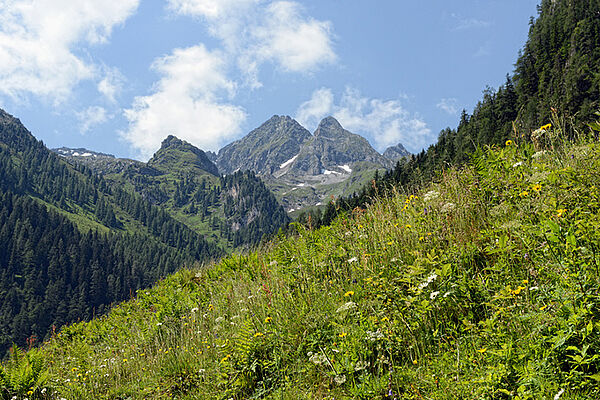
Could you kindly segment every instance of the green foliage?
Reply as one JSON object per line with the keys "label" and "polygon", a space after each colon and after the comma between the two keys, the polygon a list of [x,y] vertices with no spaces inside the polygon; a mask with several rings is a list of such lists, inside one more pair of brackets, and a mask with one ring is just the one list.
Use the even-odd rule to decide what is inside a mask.
{"label": "green foliage", "polygon": [[0,369],[0,395],[2,399],[21,399],[26,398],[34,400],[51,399],[51,389],[47,386],[48,382],[48,375],[43,357],[36,351],[32,350],[26,354],[16,347],[12,347],[10,357]]}
{"label": "green foliage", "polygon": [[596,228],[600,222],[600,145],[586,139],[574,145],[553,131],[545,142],[512,141],[476,152],[469,167],[448,172],[417,195],[407,196],[397,192],[334,222],[331,226],[312,230],[294,224],[294,231],[257,252],[231,256],[212,266],[178,272],[151,289],[138,291],[136,298],[119,306],[100,319],[64,328],[41,349],[51,384],[62,397],[124,398],[237,399],[261,398],[456,399],[586,399],[597,398],[600,367],[599,259],[600,237]]}

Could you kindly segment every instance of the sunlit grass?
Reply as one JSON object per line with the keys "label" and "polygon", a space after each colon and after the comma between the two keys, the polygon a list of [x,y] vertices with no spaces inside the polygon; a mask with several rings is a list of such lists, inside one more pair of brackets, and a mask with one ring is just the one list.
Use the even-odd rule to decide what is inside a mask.
{"label": "sunlit grass", "polygon": [[55,398],[137,399],[156,398],[201,399],[235,399],[258,398],[289,399],[353,398],[368,399],[545,399],[598,398],[600,355],[599,267],[600,257],[600,145],[584,140],[576,144],[552,142],[553,152],[515,139],[503,147],[482,149],[467,168],[441,172],[437,180],[418,194],[408,195],[399,191],[336,221],[332,226],[313,231],[300,227],[289,237],[277,239],[257,253],[231,256],[212,266],[180,271],[93,322],[65,327],[33,355],[47,366],[48,378],[33,384],[39,399],[42,387]]}

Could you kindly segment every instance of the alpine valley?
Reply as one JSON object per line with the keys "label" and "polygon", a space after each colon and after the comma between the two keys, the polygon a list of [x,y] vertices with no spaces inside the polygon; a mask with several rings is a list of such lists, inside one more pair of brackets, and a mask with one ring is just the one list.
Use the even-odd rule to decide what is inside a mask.
{"label": "alpine valley", "polygon": [[194,188],[184,194],[174,186],[165,185],[164,177],[176,171],[186,171],[187,177],[204,176],[205,187],[212,176],[250,171],[260,177],[291,216],[298,215],[300,211],[326,205],[333,198],[351,195],[359,190],[373,177],[376,170],[386,171],[411,154],[401,144],[388,148],[381,156],[363,136],[346,131],[334,117],[327,117],[321,121],[313,135],[291,117],[275,115],[267,121],[244,137],[222,148],[218,153],[204,152],[190,144],[169,136],[163,143],[162,147],[147,164],[129,159],[122,159],[84,149],[58,148],[53,151],[72,162],[83,164],[110,181],[131,184],[132,188],[154,204],[167,206],[176,218],[193,225],[197,223],[190,215],[195,215],[194,209],[209,206],[202,199],[189,197]]}

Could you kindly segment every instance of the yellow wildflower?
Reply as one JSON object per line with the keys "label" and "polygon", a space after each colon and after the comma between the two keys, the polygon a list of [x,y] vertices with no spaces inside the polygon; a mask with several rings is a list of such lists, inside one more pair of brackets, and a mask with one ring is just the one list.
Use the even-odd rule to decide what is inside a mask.
{"label": "yellow wildflower", "polygon": [[505,143],[506,146],[511,146],[513,143],[513,141],[509,139],[509,141],[508,139]]}
{"label": "yellow wildflower", "polygon": [[524,191],[519,194],[520,197],[524,197],[528,196],[529,192],[528,194],[528,191]]}
{"label": "yellow wildflower", "polygon": [[272,318],[270,317],[266,317],[265,319],[265,323],[270,323],[272,320]]}
{"label": "yellow wildflower", "polygon": [[532,188],[534,191],[539,193],[541,190],[541,185],[539,184],[534,184]]}
{"label": "yellow wildflower", "polygon": [[349,297],[354,295],[354,291],[347,291],[344,295],[344,297]]}
{"label": "yellow wildflower", "polygon": [[259,332],[256,332],[254,336],[255,337],[257,337],[264,336],[263,333]]}
{"label": "yellow wildflower", "polygon": [[338,336],[341,338],[343,338],[347,336],[347,333],[345,332],[341,332]]}
{"label": "yellow wildflower", "polygon": [[550,123],[545,125],[544,125],[539,128],[540,130],[544,131],[548,130],[553,126]]}
{"label": "yellow wildflower", "polygon": [[487,348],[480,348],[482,349],[478,349],[477,351],[483,354],[484,353],[487,351]]}

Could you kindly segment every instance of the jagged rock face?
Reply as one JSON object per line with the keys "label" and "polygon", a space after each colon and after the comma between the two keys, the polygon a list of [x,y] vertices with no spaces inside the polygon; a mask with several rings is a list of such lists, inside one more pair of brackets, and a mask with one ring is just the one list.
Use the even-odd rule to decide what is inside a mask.
{"label": "jagged rock face", "polygon": [[395,163],[401,159],[410,155],[411,153],[407,150],[405,148],[401,143],[397,144],[398,145],[388,147],[383,154],[384,157]]}
{"label": "jagged rock face", "polygon": [[298,157],[292,164],[292,168],[300,170],[312,175],[322,174],[325,170],[334,170],[343,166],[348,166],[356,162],[365,161],[387,168],[391,166],[389,161],[372,148],[368,141],[361,136],[352,133],[344,129],[336,119],[332,117],[328,117],[321,121],[312,139],[308,142],[303,147]]}
{"label": "jagged rock face", "polygon": [[311,133],[289,116],[279,116],[275,115],[258,128],[251,132],[245,137],[226,146],[219,151],[217,159],[217,164],[220,170],[225,173],[231,173],[237,170],[250,170],[261,175],[272,174],[280,169],[281,165],[285,163],[299,153],[302,145],[311,138]]}
{"label": "jagged rock face", "polygon": [[190,144],[177,138],[170,134],[162,143],[160,148],[148,162],[148,166],[162,171],[187,170],[198,173],[207,172],[218,177],[219,173],[218,167],[209,159],[205,152]]}

